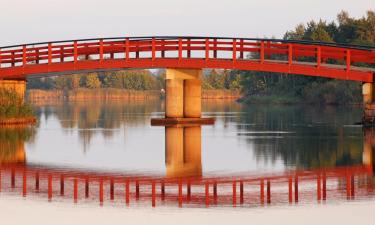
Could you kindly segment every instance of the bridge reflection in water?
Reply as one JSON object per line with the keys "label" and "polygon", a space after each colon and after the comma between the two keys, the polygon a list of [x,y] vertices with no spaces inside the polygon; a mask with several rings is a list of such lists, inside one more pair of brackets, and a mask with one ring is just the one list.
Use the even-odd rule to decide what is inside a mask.
{"label": "bridge reflection in water", "polygon": [[[36,165],[27,165],[23,143],[30,135],[19,135],[22,129],[30,134],[29,128],[14,128],[1,129],[0,191],[10,194],[21,194],[25,197],[29,196],[45,198],[49,200],[65,200],[72,199],[75,203],[82,202],[99,202],[102,206],[105,202],[128,205],[149,204],[155,207],[156,205],[205,207],[214,206],[234,206],[249,207],[260,206],[269,204],[321,202],[329,200],[354,199],[360,199],[375,196],[375,183],[373,177],[373,156],[375,148],[375,129],[365,130],[363,149],[363,161],[361,165],[309,170],[297,170],[274,174],[239,174],[228,176],[202,176],[201,149],[201,126],[171,126],[165,128],[166,145],[166,177],[119,173],[103,173],[91,171],[71,170],[56,168],[41,167]],[[2,139],[13,135],[13,139]]]}

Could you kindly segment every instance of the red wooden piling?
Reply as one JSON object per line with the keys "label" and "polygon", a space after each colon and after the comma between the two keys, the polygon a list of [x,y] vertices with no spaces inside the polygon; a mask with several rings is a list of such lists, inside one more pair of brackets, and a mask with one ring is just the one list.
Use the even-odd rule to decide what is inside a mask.
{"label": "red wooden piling", "polygon": [[237,184],[236,181],[233,181],[232,188],[232,201],[234,208],[236,205],[237,200],[236,196],[237,198],[236,188]]}
{"label": "red wooden piling", "polygon": [[52,199],[52,188],[53,190],[52,183],[52,175],[48,175],[48,200],[51,201]]}
{"label": "red wooden piling", "polygon": [[270,180],[267,180],[267,203],[270,204],[271,202],[271,185]]}
{"label": "red wooden piling", "polygon": [[155,188],[156,184],[155,186],[155,181],[152,181],[152,207],[155,207],[156,205],[156,186]]}
{"label": "red wooden piling", "polygon": [[75,193],[73,193],[74,197],[74,203],[77,203],[78,199],[78,182],[77,178],[74,178],[73,182],[74,188],[73,192]]}

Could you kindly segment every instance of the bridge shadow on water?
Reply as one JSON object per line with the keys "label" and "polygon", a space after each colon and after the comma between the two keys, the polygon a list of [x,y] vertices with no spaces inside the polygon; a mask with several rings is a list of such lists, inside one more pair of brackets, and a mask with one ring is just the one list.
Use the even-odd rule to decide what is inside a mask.
{"label": "bridge shadow on water", "polygon": [[[28,198],[45,199],[51,201],[71,201],[75,203],[90,203],[123,205],[134,206],[138,205],[190,207],[257,207],[267,205],[279,205],[286,204],[323,202],[332,201],[369,199],[375,197],[375,181],[373,173],[373,156],[375,149],[375,129],[365,129],[361,154],[361,159],[352,160],[346,156],[335,159],[336,163],[318,164],[304,162],[305,158],[301,156],[296,164],[305,164],[307,168],[299,168],[277,173],[242,173],[222,175],[218,174],[206,175],[202,173],[201,145],[202,139],[202,128],[198,126],[167,126],[165,130],[165,176],[146,174],[137,174],[129,172],[101,172],[89,170],[49,167],[27,163],[24,143],[34,138],[35,128],[25,127],[5,127],[0,129],[0,192],[10,195],[21,195]],[[289,152],[284,160],[293,160],[293,152]],[[280,149],[273,154],[282,154],[285,149]]]}

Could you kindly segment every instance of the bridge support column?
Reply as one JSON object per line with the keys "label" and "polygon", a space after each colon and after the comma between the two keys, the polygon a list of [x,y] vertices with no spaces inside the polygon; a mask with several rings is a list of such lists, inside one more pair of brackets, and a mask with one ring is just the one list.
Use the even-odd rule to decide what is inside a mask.
{"label": "bridge support column", "polygon": [[374,126],[375,124],[375,83],[364,83],[362,88],[363,100],[364,108],[364,112],[363,121],[365,126]]}
{"label": "bridge support column", "polygon": [[375,169],[375,163],[373,159],[375,152],[375,128],[365,128],[364,130],[364,134],[363,153],[363,165],[367,166],[372,169],[373,173]]}
{"label": "bridge support column", "polygon": [[201,92],[202,69],[166,69],[166,92],[165,115],[165,119],[151,119],[151,125],[164,125],[187,124],[198,124],[205,125],[214,123],[214,118],[201,118],[201,103],[202,99]]}
{"label": "bridge support column", "polygon": [[4,89],[10,91],[15,91],[22,100],[22,102],[25,98],[26,86],[26,80],[0,80],[0,89]]}

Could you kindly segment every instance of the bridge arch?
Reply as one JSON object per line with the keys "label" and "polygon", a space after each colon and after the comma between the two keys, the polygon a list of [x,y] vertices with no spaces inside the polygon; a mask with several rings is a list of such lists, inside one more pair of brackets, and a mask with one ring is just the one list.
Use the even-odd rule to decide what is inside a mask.
{"label": "bridge arch", "polygon": [[[128,37],[87,39],[37,43],[0,47],[0,80],[19,80],[23,81],[28,77],[40,77],[53,75],[134,68],[170,68],[180,70],[186,75],[172,79],[189,80],[183,85],[193,85],[185,87],[186,90],[197,90],[199,76],[186,79],[187,73],[199,74],[199,70],[206,68],[216,68],[272,72],[294,74],[356,81],[366,83],[363,90],[366,104],[371,104],[374,100],[375,47],[368,46],[348,45],[318,42],[272,39],[237,38],[219,37],[187,37],[156,36],[152,37]],[[181,82],[168,82],[175,87],[182,86]],[[182,97],[184,88],[180,88],[178,92]],[[196,99],[200,96],[193,95],[187,99]],[[179,104],[177,111],[181,111],[183,104]],[[190,102],[189,105],[196,105],[196,102]],[[176,74],[175,70],[169,74]]]}

